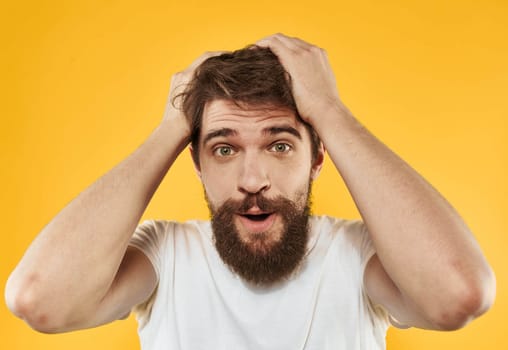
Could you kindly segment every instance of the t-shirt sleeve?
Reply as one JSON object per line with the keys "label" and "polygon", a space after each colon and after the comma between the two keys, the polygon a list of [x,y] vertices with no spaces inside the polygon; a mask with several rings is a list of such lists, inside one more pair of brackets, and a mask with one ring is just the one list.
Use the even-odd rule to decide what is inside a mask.
{"label": "t-shirt sleeve", "polygon": [[[374,245],[371,239],[366,226],[363,222],[359,222],[361,223],[361,228],[362,242],[361,246],[362,262],[362,270],[365,274],[365,269],[367,264],[373,255],[376,253]],[[369,302],[369,306],[372,312],[383,317],[387,319],[389,324],[401,329],[411,328],[410,327],[401,323],[392,316],[384,306],[380,304],[376,304],[371,300],[366,291],[365,287],[362,282],[362,287],[365,297]]]}
{"label": "t-shirt sleeve", "polygon": [[366,225],[362,221],[358,221],[353,224],[357,226],[358,234],[361,236],[359,248],[361,263],[361,269],[364,273],[367,264],[376,252],[375,248],[368,232]]}
{"label": "t-shirt sleeve", "polygon": [[137,227],[129,243],[129,245],[138,249],[149,259],[156,273],[158,280],[160,276],[161,256],[161,244],[163,232],[165,228],[164,222],[158,222],[154,220],[145,221]]}
{"label": "t-shirt sleeve", "polygon": [[361,221],[356,221],[352,224],[358,236],[358,251],[360,258],[360,268],[362,272],[361,279],[362,296],[366,303],[370,313],[373,317],[373,321],[377,322],[381,322],[386,325],[390,325],[390,315],[383,305],[375,304],[368,295],[363,281],[366,267],[371,258],[377,253],[365,223]]}
{"label": "t-shirt sleeve", "polygon": [[[169,222],[164,221],[149,220],[145,221],[137,227],[128,245],[138,249],[148,258],[152,265],[156,274],[158,283],[159,285],[163,261],[164,242],[166,241]],[[150,317],[152,307],[154,303],[157,293],[159,287],[157,287],[149,298],[141,304],[134,306],[133,311],[136,315],[140,326],[144,325]]]}

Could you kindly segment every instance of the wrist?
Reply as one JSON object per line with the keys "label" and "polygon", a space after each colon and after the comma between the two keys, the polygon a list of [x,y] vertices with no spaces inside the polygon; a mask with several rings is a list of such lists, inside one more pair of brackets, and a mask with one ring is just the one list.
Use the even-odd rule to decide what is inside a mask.
{"label": "wrist", "polygon": [[354,117],[347,107],[340,101],[332,101],[312,115],[315,116],[309,120],[309,124],[313,127],[320,137],[322,137],[334,127],[348,121],[354,120]]}
{"label": "wrist", "polygon": [[164,140],[165,143],[171,144],[171,147],[177,147],[179,152],[185,148],[189,142],[190,138],[190,128],[187,122],[184,118],[176,118],[170,119],[165,117],[154,132],[160,136],[161,140]]}

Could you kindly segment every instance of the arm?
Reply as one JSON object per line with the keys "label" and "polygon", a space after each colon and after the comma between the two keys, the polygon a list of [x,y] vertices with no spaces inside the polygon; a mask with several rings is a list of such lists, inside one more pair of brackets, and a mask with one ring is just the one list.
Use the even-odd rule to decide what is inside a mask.
{"label": "arm", "polygon": [[153,291],[157,283],[154,270],[147,258],[139,251],[133,248],[127,249],[129,241],[145,209],[158,186],[178,155],[187,145],[190,132],[188,123],[180,111],[174,108],[170,102],[175,89],[186,83],[191,76],[194,68],[211,54],[200,56],[186,71],[173,75],[170,94],[163,121],[136,151],[85,190],[59,213],[42,231],[34,241],[8,279],[5,294],[7,304],[14,314],[22,318],[34,328],[43,332],[59,332],[95,326],[129,315],[131,307],[145,300]]}
{"label": "arm", "polygon": [[333,73],[323,50],[295,38],[291,38],[278,34],[262,40],[257,44],[270,47],[278,57],[292,78],[293,90],[298,109],[303,119],[312,125],[321,138],[333,162],[343,178],[366,224],[378,254],[368,262],[364,278],[367,291],[373,302],[384,305],[395,319],[403,324],[432,329],[457,329],[487,310],[493,301],[495,293],[495,278],[471,232],[450,204],[412,168],[366,130],[353,116],[342,103],[339,98]]}

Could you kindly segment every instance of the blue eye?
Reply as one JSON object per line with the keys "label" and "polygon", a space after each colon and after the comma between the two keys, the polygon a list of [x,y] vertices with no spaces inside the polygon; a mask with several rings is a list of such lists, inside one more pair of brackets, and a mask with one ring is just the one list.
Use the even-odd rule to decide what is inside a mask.
{"label": "blue eye", "polygon": [[215,154],[222,157],[230,156],[230,155],[234,154],[234,151],[232,147],[228,146],[219,146],[221,147],[217,147],[214,151]]}
{"label": "blue eye", "polygon": [[273,144],[270,149],[275,152],[280,153],[285,153],[291,150],[291,146],[289,144],[285,143],[275,143],[277,144]]}

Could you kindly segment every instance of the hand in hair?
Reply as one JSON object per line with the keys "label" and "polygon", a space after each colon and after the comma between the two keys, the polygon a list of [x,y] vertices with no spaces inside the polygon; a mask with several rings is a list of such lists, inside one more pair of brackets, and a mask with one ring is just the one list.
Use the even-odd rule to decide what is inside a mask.
{"label": "hand in hair", "polygon": [[331,109],[346,109],[340,100],[333,71],[329,63],[327,55],[325,50],[310,44],[300,39],[286,36],[282,34],[275,34],[259,40],[256,45],[270,48],[279,59],[279,60],[291,77],[292,89],[293,94],[299,113],[304,120],[314,126],[320,115],[325,115]]}
{"label": "hand in hair", "polygon": [[185,70],[175,73],[171,78],[170,89],[163,117],[163,122],[168,122],[172,123],[177,122],[184,122],[187,127],[187,133],[190,137],[190,126],[181,108],[178,96],[180,94],[184,91],[191,80],[194,74],[195,69],[200,66],[202,62],[211,57],[219,55],[223,53],[222,51],[217,51],[213,52],[205,52],[191,63]]}

